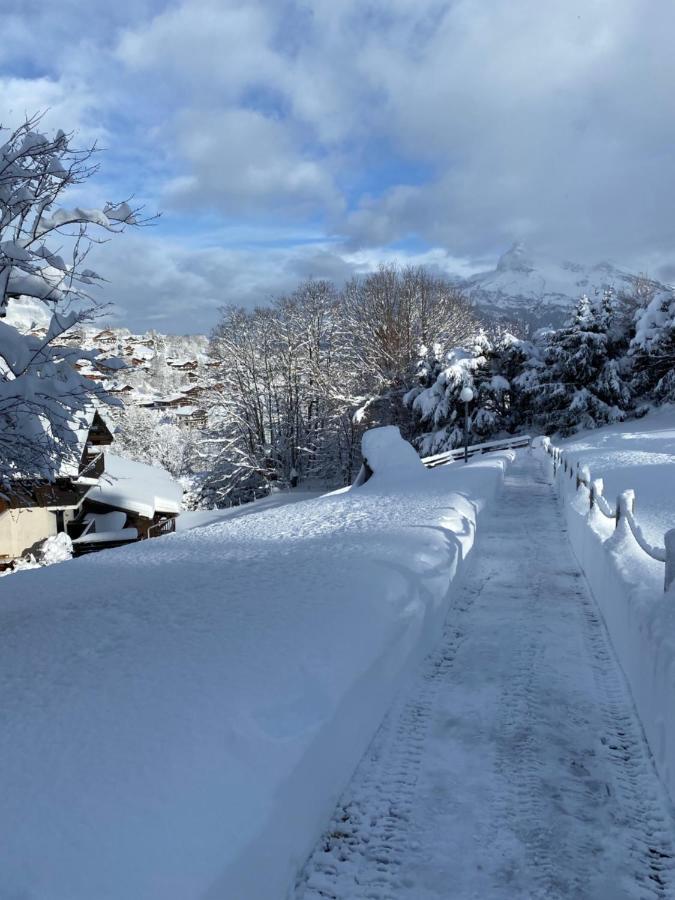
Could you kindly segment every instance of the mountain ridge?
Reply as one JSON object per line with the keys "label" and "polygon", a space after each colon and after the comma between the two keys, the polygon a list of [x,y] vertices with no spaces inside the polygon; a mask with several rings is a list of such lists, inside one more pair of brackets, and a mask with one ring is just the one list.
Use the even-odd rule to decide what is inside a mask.
{"label": "mountain ridge", "polygon": [[520,323],[533,327],[561,325],[582,294],[592,296],[609,289],[628,294],[634,293],[640,283],[647,281],[656,289],[664,289],[665,285],[639,274],[634,274],[603,260],[590,266],[568,260],[557,262],[533,255],[523,242],[515,242],[498,260],[495,268],[456,281],[474,307],[491,320]]}

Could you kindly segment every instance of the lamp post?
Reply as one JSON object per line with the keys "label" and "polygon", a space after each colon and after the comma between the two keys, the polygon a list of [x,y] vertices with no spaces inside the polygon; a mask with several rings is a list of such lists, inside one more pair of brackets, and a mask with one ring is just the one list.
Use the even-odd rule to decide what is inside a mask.
{"label": "lamp post", "polygon": [[469,403],[473,400],[474,396],[473,390],[469,386],[464,386],[460,394],[460,400],[465,404],[464,435],[464,459],[465,463],[468,462],[468,450],[469,436],[471,428],[471,424],[469,414]]}

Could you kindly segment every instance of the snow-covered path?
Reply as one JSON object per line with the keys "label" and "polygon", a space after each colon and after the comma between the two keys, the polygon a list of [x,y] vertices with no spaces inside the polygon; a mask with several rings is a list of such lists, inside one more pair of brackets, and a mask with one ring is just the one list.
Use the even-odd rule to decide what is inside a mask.
{"label": "snow-covered path", "polygon": [[675,898],[672,818],[656,776],[623,678],[583,578],[569,548],[555,498],[537,459],[523,452],[508,474],[502,498],[483,526],[461,587],[456,590],[439,648],[424,663],[411,684],[392,709],[348,787],[327,830],[301,874],[293,895],[296,900],[470,900],[638,900]]}

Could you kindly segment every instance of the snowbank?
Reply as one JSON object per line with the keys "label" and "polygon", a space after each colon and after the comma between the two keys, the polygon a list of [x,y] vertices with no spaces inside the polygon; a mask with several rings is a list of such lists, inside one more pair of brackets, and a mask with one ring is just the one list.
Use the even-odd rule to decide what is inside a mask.
{"label": "snowbank", "polygon": [[411,666],[436,642],[448,602],[448,588],[472,544],[477,516],[499,487],[507,454],[427,472],[423,483],[371,481],[362,488],[93,555],[46,570],[23,573],[0,583],[0,680],[3,685],[0,784],[0,897],[30,896],[32,900],[280,900],[311,849],[347,781]]}
{"label": "snowbank", "polygon": [[[572,546],[599,605],[617,655],[628,681],[659,773],[671,797],[675,802],[675,717],[672,712],[675,693],[675,588],[664,594],[664,565],[648,556],[639,546],[625,521],[617,528],[598,511],[590,511],[589,492],[583,487],[577,492],[575,482],[559,470],[558,488]],[[664,447],[675,435],[669,428],[669,414],[663,412],[650,422],[633,423],[602,431],[597,435],[586,433],[570,445],[572,459],[594,460],[590,473],[622,491],[637,484],[632,468],[644,459],[639,475],[637,518],[655,543],[663,547],[663,532],[658,525],[670,516],[670,528],[675,526],[674,508],[669,499],[675,480],[675,455],[667,461],[662,460]],[[662,465],[670,466],[670,478],[663,479]],[[612,502],[615,495],[605,488],[605,496]],[[660,458],[649,463],[650,452]],[[616,457],[612,457],[612,446],[617,446]],[[625,450],[627,440],[631,450]]]}
{"label": "snowbank", "polygon": [[364,434],[362,440],[362,455],[364,460],[370,467],[380,486],[385,482],[393,481],[397,483],[403,480],[410,482],[426,476],[427,472],[420,457],[411,444],[404,440],[401,436],[397,426],[384,426],[371,429]]}

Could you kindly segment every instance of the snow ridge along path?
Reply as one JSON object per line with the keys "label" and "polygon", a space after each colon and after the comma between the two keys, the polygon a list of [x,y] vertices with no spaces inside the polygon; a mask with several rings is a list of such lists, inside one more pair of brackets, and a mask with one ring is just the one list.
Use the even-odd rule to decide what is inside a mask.
{"label": "snow ridge along path", "polygon": [[536,456],[522,452],[509,472],[496,511],[484,519],[466,575],[451,605],[439,648],[429,656],[389,714],[360,765],[291,894],[295,900],[559,900],[664,900],[675,897],[672,814],[657,777],[632,702],[593,600],[570,549],[553,491]]}

